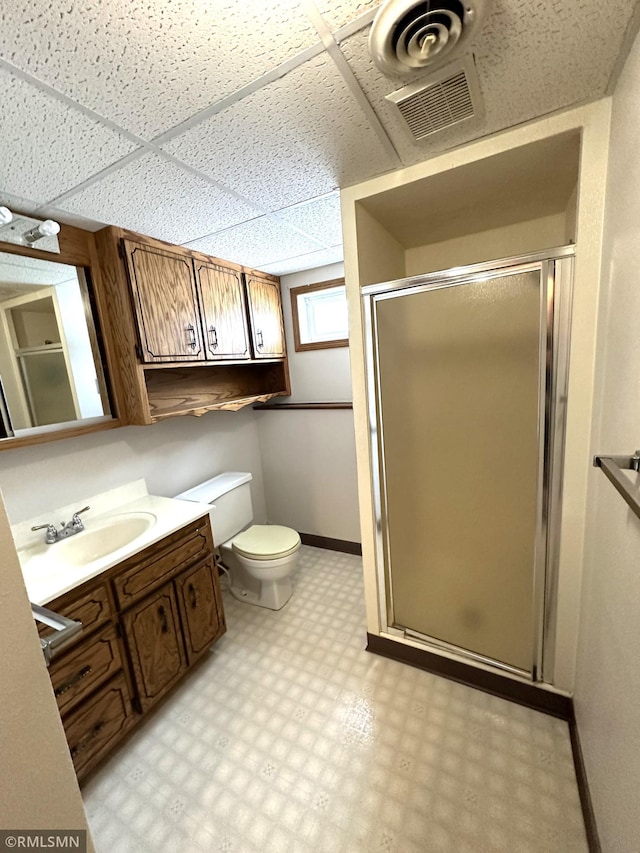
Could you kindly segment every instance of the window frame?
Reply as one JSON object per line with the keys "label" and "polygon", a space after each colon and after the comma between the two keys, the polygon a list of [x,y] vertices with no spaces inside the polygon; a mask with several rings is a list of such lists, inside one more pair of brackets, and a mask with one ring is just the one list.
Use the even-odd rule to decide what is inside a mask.
{"label": "window frame", "polygon": [[290,288],[292,321],[294,340],[294,346],[296,352],[344,347],[349,347],[349,337],[305,343],[301,341],[298,307],[298,296],[338,287],[345,287],[345,278],[339,278],[332,280],[326,281]]}

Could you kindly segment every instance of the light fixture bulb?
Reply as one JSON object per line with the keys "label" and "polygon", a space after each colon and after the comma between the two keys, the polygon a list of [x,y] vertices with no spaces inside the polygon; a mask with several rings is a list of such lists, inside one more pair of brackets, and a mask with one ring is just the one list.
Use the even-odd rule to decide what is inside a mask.
{"label": "light fixture bulb", "polygon": [[60,232],[60,225],[56,222],[52,220],[46,220],[23,234],[24,241],[28,244],[32,244],[45,237],[54,237]]}
{"label": "light fixture bulb", "polygon": [[13,217],[12,212],[8,208],[4,206],[0,206],[0,227],[8,224],[12,221]]}

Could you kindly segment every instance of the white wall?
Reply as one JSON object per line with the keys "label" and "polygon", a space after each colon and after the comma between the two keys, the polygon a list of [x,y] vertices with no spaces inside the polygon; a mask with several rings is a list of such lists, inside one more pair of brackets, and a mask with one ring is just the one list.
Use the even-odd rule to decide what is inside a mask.
{"label": "white wall", "polygon": [[349,347],[344,347],[296,352],[294,345],[290,292],[291,288],[332,280],[344,277],[344,267],[342,262],[281,277],[283,308],[292,393],[284,402],[299,402],[352,401],[349,354]]}
{"label": "white wall", "polygon": [[564,245],[567,228],[567,218],[564,213],[559,213],[466,235],[406,250],[406,275],[410,276],[464,265],[535,252]]}
{"label": "white wall", "polygon": [[4,492],[8,515],[12,524],[75,501],[81,502],[92,495],[143,477],[151,494],[172,496],[199,482],[225,470],[247,470],[253,474],[252,491],[256,521],[265,521],[266,514],[259,443],[255,414],[250,408],[234,412],[211,412],[199,418],[183,417],[167,420],[151,426],[122,428],[20,449],[0,451],[0,487]]}
{"label": "white wall", "polygon": [[86,829],[87,826],[78,785],[30,609],[2,500],[0,495],[0,647],[3,651],[0,655],[0,718],[2,779],[0,783],[0,828],[7,829]]}
{"label": "white wall", "polygon": [[[265,493],[269,521],[293,527],[301,532],[350,541],[360,541],[356,475],[353,412],[349,410],[264,411],[257,413],[264,478]],[[351,383],[348,347],[295,352],[292,326],[290,288],[343,277],[343,264],[334,264],[282,277],[282,295],[292,391],[290,398],[283,398],[281,402],[351,402]]]}
{"label": "white wall", "polygon": [[[600,836],[605,853],[638,853],[640,843],[640,523],[601,472],[592,468],[589,481],[587,530],[575,700],[579,732]],[[640,135],[640,43],[637,39],[614,94],[611,134],[597,356],[594,416],[593,454],[630,454],[640,447],[640,397],[638,391],[640,360],[640,283],[637,270],[640,253],[640,159],[637,152]]]}

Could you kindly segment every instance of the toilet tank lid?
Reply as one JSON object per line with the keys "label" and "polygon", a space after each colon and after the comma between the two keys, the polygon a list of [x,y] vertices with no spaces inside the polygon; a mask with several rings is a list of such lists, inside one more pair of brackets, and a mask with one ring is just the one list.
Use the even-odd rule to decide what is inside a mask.
{"label": "toilet tank lid", "polygon": [[253,479],[251,473],[247,472],[225,472],[199,484],[175,496],[180,499],[204,503],[212,503],[223,495],[239,486],[249,482]]}

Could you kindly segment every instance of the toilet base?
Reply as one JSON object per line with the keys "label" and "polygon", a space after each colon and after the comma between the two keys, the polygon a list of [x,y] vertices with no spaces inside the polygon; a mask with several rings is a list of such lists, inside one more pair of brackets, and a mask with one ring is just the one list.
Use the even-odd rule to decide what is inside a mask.
{"label": "toilet base", "polygon": [[254,590],[240,588],[232,583],[232,591],[235,597],[247,603],[277,611],[281,609],[289,600],[293,591],[290,580],[286,579],[281,581],[267,582],[262,582],[259,594]]}
{"label": "toilet base", "polygon": [[281,609],[289,600],[293,591],[290,576],[276,580],[259,580],[253,577],[239,561],[232,548],[225,544],[220,547],[222,560],[229,573],[232,594],[241,601],[276,611]]}

